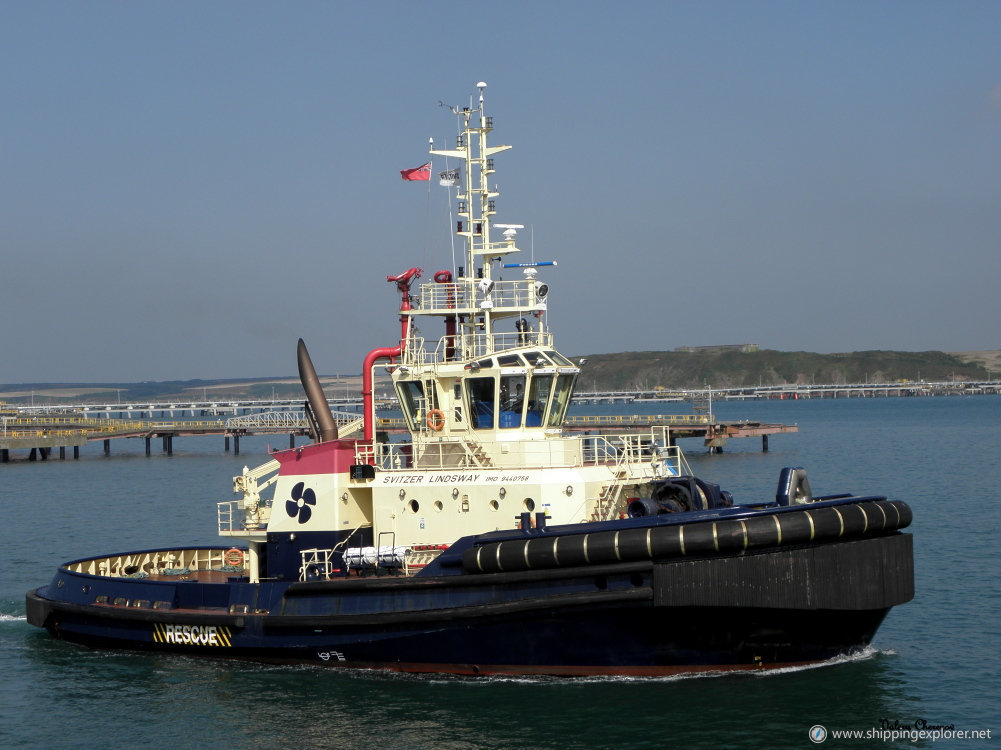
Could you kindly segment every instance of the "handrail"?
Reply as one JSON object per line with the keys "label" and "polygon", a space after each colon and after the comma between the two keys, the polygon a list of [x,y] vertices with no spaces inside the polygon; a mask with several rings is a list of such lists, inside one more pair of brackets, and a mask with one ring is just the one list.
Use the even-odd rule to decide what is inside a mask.
{"label": "handrail", "polygon": [[[529,469],[559,466],[570,468],[599,465],[616,465],[623,461],[629,464],[648,464],[658,459],[667,465],[674,474],[690,473],[681,450],[675,446],[667,446],[667,429],[662,427],[642,432],[571,436],[545,441],[529,441],[523,444],[532,448],[524,457],[526,462],[521,468]],[[502,455],[501,445],[511,445],[509,440],[487,441],[472,441],[459,437],[443,437],[433,443],[381,443],[377,445],[357,444],[355,452],[355,462],[372,464],[382,471],[397,472],[420,470],[447,469],[474,466],[482,469],[491,465],[488,457]],[[563,450],[569,444],[577,444],[578,450],[570,452]]]}
{"label": "handrail", "polygon": [[613,415],[573,416],[567,417],[564,422],[565,426],[575,427],[591,425],[600,426],[631,425],[643,424],[651,426],[668,425],[697,425],[716,424],[715,416],[706,414],[704,415]]}
{"label": "handrail", "polygon": [[534,280],[526,279],[504,281],[495,279],[489,295],[485,295],[477,288],[478,282],[472,278],[445,283],[429,282],[422,283],[419,288],[418,305],[412,311],[417,314],[446,314],[452,311],[466,313],[479,310],[488,297],[492,310],[505,309],[526,310],[541,309],[542,305],[536,295],[536,285]]}
{"label": "handrail", "polygon": [[427,350],[424,338],[413,338],[408,341],[402,355],[402,363],[408,366],[415,366],[429,364],[439,364],[473,358],[484,357],[528,346],[553,348],[553,334],[547,331],[532,330],[524,332],[509,332],[468,334],[458,331],[452,336],[444,336],[438,339],[433,351]]}

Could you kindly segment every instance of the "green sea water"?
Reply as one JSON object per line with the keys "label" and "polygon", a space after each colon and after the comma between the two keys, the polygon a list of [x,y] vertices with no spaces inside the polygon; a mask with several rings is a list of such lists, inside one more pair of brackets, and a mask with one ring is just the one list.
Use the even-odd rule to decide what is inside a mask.
{"label": "green sea water", "polygon": [[[695,472],[728,488],[739,503],[771,498],[782,466],[806,466],[815,493],[882,494],[909,502],[914,512],[916,598],[891,612],[869,650],[817,667],[766,673],[650,679],[524,679],[355,674],[311,667],[281,667],[87,649],[55,640],[25,622],[23,592],[47,582],[60,562],[87,555],[174,544],[215,544],[216,502],[230,499],[231,476],[264,460],[266,438],[243,439],[240,457],[222,451],[222,437],[175,439],[173,456],[145,455],[142,441],[116,441],[108,458],[97,445],[86,448],[80,460],[0,464],[0,506],[4,531],[0,558],[0,748],[102,748],[608,748],[991,747],[1001,729],[1001,507],[1001,396],[960,397],[716,403],[718,417],[799,424],[800,433],[773,437],[765,454],[758,439],[732,440],[722,455],[709,455],[698,441],[681,441]],[[992,739],[889,739],[890,730],[951,726],[954,731],[991,731]],[[578,413],[643,412],[641,405],[575,407]],[[825,728],[827,740],[815,744],[808,734],[816,724]],[[847,730],[864,735],[854,740],[833,736]]]}

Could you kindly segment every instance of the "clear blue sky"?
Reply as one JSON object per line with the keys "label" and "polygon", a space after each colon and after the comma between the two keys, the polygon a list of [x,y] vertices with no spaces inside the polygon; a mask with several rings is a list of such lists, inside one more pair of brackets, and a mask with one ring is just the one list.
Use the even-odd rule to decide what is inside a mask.
{"label": "clear blue sky", "polygon": [[496,142],[515,146],[497,157],[498,221],[530,225],[536,256],[561,263],[551,274],[551,321],[561,350],[574,354],[749,342],[768,348],[827,352],[866,349],[1001,349],[1001,2],[226,2],[0,2],[0,383],[217,378],[294,374],[296,338],[304,337],[321,374],[358,373],[367,350],[393,344],[398,333],[396,292],[384,278],[418,264],[430,272],[451,266],[441,188],[401,182],[398,171],[425,162],[428,137],[451,144],[456,120],[437,103],[463,104],[483,79]]}

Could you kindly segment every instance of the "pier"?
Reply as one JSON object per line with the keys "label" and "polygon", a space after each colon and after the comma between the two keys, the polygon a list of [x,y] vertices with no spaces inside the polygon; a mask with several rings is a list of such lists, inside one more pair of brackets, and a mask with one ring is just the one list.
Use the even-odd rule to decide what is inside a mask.
{"label": "pier", "polygon": [[748,420],[736,421],[718,421],[710,414],[699,415],[617,415],[569,417],[564,424],[564,429],[571,431],[591,431],[610,428],[618,430],[644,430],[652,427],[667,426],[670,444],[674,445],[676,439],[701,438],[710,452],[721,453],[730,439],[760,437],[763,453],[769,450],[769,435],[798,433],[798,425],[772,424]]}
{"label": "pier", "polygon": [[700,389],[667,389],[661,388],[624,391],[606,391],[576,392],[574,401],[589,403],[678,402],[698,400],[710,396],[714,400],[761,400],[784,399],[792,400],[820,398],[835,399],[846,398],[917,397],[997,394],[1001,393],[1001,380],[965,381],[870,383],[795,384],[745,386],[726,388],[713,387]]}
{"label": "pier", "polygon": [[[72,449],[72,459],[80,459],[80,447],[92,442],[102,441],[105,455],[111,455],[111,440],[124,438],[145,440],[145,455],[150,456],[154,439],[160,441],[163,454],[172,455],[174,437],[202,435],[221,435],[224,439],[224,450],[239,454],[241,436],[269,434],[287,434],[290,448],[295,447],[295,437],[310,435],[310,427],[304,412],[287,410],[256,412],[226,419],[200,420],[189,419],[150,421],[114,418],[83,417],[73,413],[39,416],[18,414],[16,410],[6,409],[0,417],[0,463],[7,463],[13,450],[28,451],[28,461],[48,460],[56,450],[60,460],[67,459],[67,449]],[[718,421],[710,414],[688,415],[617,415],[568,417],[563,428],[573,432],[591,432],[610,429],[621,431],[641,430],[663,426],[668,427],[671,445],[675,439],[700,438],[711,451],[720,452],[730,438],[762,437],[762,451],[768,451],[768,436],[798,432],[798,426],[745,421]],[[341,437],[349,436],[362,428],[362,418],[357,412],[334,412]],[[379,418],[376,429],[387,434],[399,434],[406,431],[406,422],[400,418]]]}
{"label": "pier", "polygon": [[[269,434],[288,434],[290,447],[294,447],[296,437],[310,435],[310,428],[303,412],[264,413],[231,419],[151,421],[109,418],[91,418],[65,414],[49,414],[45,416],[11,416],[8,409],[0,419],[0,463],[9,462],[11,450],[28,451],[28,461],[47,460],[57,448],[61,459],[66,459],[67,449],[72,448],[73,459],[79,459],[80,447],[91,442],[102,441],[105,455],[111,455],[111,440],[121,438],[144,439],[146,455],[151,455],[153,440],[160,440],[164,454],[172,455],[174,437],[202,435],[223,435],[224,449],[229,452],[232,440],[234,452],[238,454],[240,437],[246,435]],[[350,429],[353,422],[360,422],[358,415],[351,413],[338,413],[339,422]]]}

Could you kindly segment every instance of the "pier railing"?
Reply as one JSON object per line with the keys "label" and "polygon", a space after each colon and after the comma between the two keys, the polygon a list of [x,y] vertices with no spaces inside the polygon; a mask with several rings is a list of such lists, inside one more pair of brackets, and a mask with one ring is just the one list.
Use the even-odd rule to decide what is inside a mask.
{"label": "pier railing", "polygon": [[715,417],[709,413],[699,415],[610,415],[588,416],[570,416],[565,419],[564,426],[578,428],[596,427],[634,426],[639,424],[675,426],[710,425],[715,423]]}

